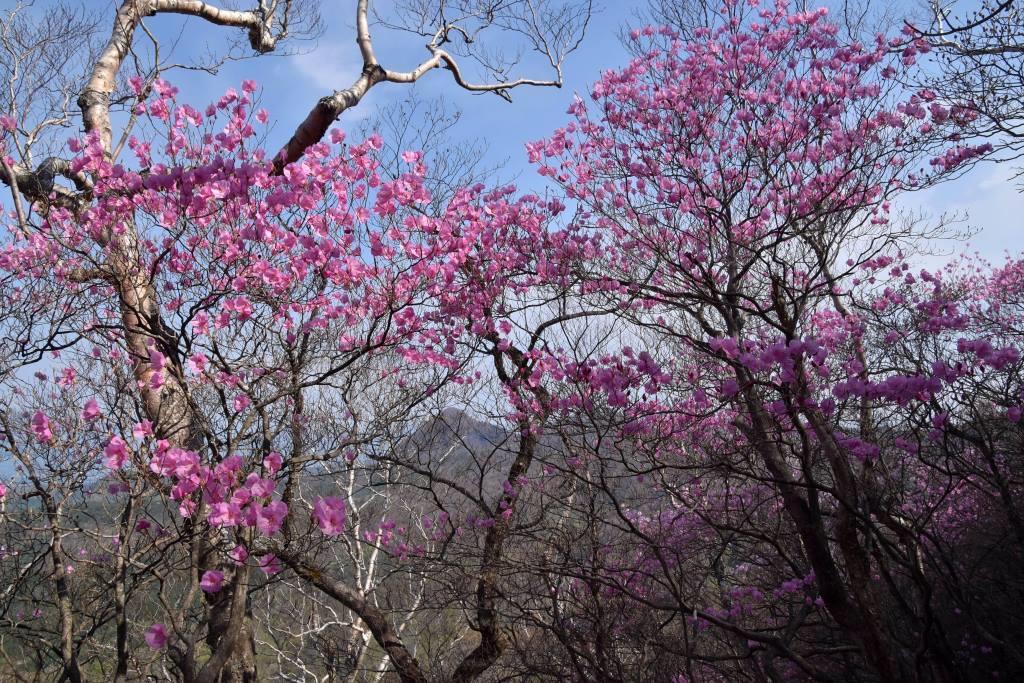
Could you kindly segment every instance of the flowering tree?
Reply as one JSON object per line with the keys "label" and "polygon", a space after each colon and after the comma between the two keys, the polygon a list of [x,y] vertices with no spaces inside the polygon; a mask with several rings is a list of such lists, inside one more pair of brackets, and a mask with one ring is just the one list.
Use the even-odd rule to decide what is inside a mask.
{"label": "flowering tree", "polygon": [[[251,84],[229,94],[205,113],[174,105],[175,90],[158,77],[166,67],[154,42],[153,62],[129,80],[120,75],[148,15],[175,14],[246,31],[253,51],[266,54],[293,36],[316,32],[316,9],[299,2],[259,3],[249,10],[229,10],[206,3],[126,2],[118,7],[109,38],[92,56],[58,35],[72,19],[79,39],[94,28],[72,14],[46,15],[37,28],[19,7],[8,16],[3,31],[12,97],[5,100],[2,179],[11,189],[16,224],[5,260],[9,294],[31,321],[37,307],[53,320],[50,330],[34,325],[16,341],[27,354],[42,334],[42,350],[70,347],[84,337],[96,343],[104,377],[113,377],[139,401],[117,416],[110,401],[81,408],[89,429],[106,432],[103,461],[114,473],[130,468],[146,481],[124,484],[132,493],[121,519],[129,530],[142,498],[159,494],[178,507],[183,522],[166,546],[182,542],[192,570],[183,575],[152,569],[168,618],[146,633],[148,645],[166,649],[179,674],[189,680],[251,680],[257,675],[250,613],[246,542],[218,553],[232,527],[270,537],[282,530],[305,468],[345,452],[337,446],[308,455],[301,435],[307,421],[306,393],[354,386],[364,371],[379,374],[363,386],[372,388],[400,371],[401,356],[386,369],[356,367],[357,358],[395,348],[398,339],[425,345],[413,308],[432,274],[402,272],[413,260],[385,274],[363,260],[384,257],[384,229],[369,237],[363,226],[372,214],[392,221],[397,208],[427,201],[421,170],[386,188],[376,207],[370,202],[381,182],[372,153],[382,145],[376,137],[331,161],[287,167],[321,141],[333,121],[380,82],[411,83],[443,64],[462,88],[503,95],[519,85],[560,85],[562,61],[579,43],[590,6],[520,3],[481,3],[452,18],[442,7],[408,26],[403,13],[391,26],[431,31],[428,60],[409,72],[387,70],[378,62],[369,33],[371,4],[360,0],[353,10],[363,69],[355,84],[320,100],[278,156],[252,150],[253,125],[264,113],[250,117]],[[555,78],[473,83],[460,67],[459,57],[473,58],[473,45],[494,25],[522,34],[548,59]],[[33,159],[51,130],[75,118],[67,106],[79,84],[57,81],[45,70],[82,64],[87,75],[77,99],[86,137],[70,149],[76,158]],[[61,609],[62,675],[81,681],[84,667],[78,651],[88,639],[68,609]],[[43,495],[52,528],[53,572],[62,575],[63,502]],[[377,407],[376,420],[398,415],[438,378],[398,391]],[[55,414],[35,409],[32,434],[40,444],[63,443]],[[125,678],[132,656],[125,644],[125,596],[119,593],[119,643],[113,677]],[[345,401],[348,419],[334,424],[359,442],[363,415]],[[58,499],[80,489],[89,468],[62,480]],[[127,103],[127,124],[115,134],[112,107]],[[207,614],[196,629],[195,596],[203,596]],[[119,159],[130,150],[142,171],[128,171]],[[339,508],[316,508],[338,530]],[[272,575],[279,561],[267,552],[259,565]],[[291,481],[279,496],[271,477],[279,473]],[[213,655],[200,665],[195,656],[201,640]],[[48,291],[34,291],[45,270],[52,279]],[[290,458],[273,451],[281,439],[290,443]],[[169,547],[161,549],[167,566],[175,566]],[[30,28],[40,41],[17,41]],[[501,64],[484,62],[494,73],[508,73]],[[327,159],[327,147],[317,146],[313,157]],[[222,112],[228,117],[218,129],[211,122]]]}
{"label": "flowering tree", "polygon": [[[697,28],[687,43],[670,30],[633,32],[648,44],[626,69],[607,73],[593,88],[597,119],[580,100],[570,109],[575,121],[529,149],[534,161],[581,206],[576,225],[602,239],[602,256],[586,295],[615,303],[651,353],[630,352],[581,374],[618,421],[623,444],[610,452],[589,446],[604,474],[608,457],[620,458],[622,471],[656,477],[665,489],[654,509],[629,509],[614,490],[602,492],[617,502],[618,526],[644,541],[657,579],[618,573],[614,584],[679,615],[692,615],[695,630],[713,626],[737,640],[734,656],[770,672],[775,658],[788,659],[789,675],[830,676],[834,659],[819,668],[817,651],[796,646],[807,611],[762,612],[761,602],[777,591],[807,595],[842,635],[827,648],[852,646],[884,681],[958,675],[957,640],[936,613],[939,578],[921,567],[923,538],[935,530],[912,526],[904,509],[916,496],[902,478],[907,458],[885,448],[902,428],[892,406],[915,405],[941,432],[947,425],[938,397],[953,380],[940,366],[897,370],[876,356],[895,340],[872,338],[872,314],[907,304],[894,287],[881,288],[882,277],[915,281],[900,251],[913,235],[894,226],[889,216],[892,195],[938,181],[990,149],[958,143],[957,125],[972,120],[974,112],[940,103],[931,91],[904,94],[894,81],[926,46],[922,40],[844,44],[822,10],[790,14],[782,2],[749,15],[744,3],[725,2],[714,24]],[[716,562],[720,594],[713,609],[700,586],[685,586],[684,557],[702,534],[727,532],[726,553],[743,543],[747,562]],[[1002,370],[1020,359],[1016,349],[985,346],[983,353]],[[694,635],[690,661],[717,657]],[[913,467],[925,481],[936,462],[924,459]],[[668,594],[650,597],[652,579]],[[775,511],[783,513],[787,526],[776,529]],[[619,573],[638,558],[618,559]],[[960,351],[976,345],[967,337]]]}

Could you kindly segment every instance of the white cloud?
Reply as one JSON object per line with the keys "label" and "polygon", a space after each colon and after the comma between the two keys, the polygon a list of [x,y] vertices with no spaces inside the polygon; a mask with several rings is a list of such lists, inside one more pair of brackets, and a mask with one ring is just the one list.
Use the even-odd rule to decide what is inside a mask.
{"label": "white cloud", "polygon": [[321,43],[311,50],[294,55],[289,58],[292,65],[301,76],[313,85],[324,90],[337,90],[348,86],[357,78],[360,70],[357,66],[359,54],[354,50],[343,50],[339,44]]}
{"label": "white cloud", "polygon": [[[353,84],[360,74],[361,66],[358,52],[355,48],[347,49],[335,43],[322,42],[311,50],[289,57],[289,67],[317,91],[315,97],[320,97],[334,91],[346,88]],[[370,95],[356,107],[342,116],[349,121],[364,119],[373,114],[375,108]]]}
{"label": "white cloud", "polygon": [[941,185],[921,195],[918,199],[921,207],[934,216],[945,214],[967,218],[964,225],[975,232],[968,244],[961,245],[964,251],[976,252],[994,262],[1000,262],[1007,251],[1014,255],[1024,249],[1024,195],[1020,191],[1020,180],[1013,178],[1018,168],[1013,164],[981,165],[956,181]]}

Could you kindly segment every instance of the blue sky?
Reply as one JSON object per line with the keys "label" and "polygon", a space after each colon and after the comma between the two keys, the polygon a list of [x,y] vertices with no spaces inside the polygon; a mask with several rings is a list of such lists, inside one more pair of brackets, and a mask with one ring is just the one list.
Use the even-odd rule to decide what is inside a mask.
{"label": "blue sky", "polygon": [[[618,37],[623,26],[637,23],[636,16],[647,2],[606,0],[595,15],[581,48],[569,57],[564,68],[565,83],[562,89],[524,87],[512,91],[512,104],[492,94],[471,94],[455,86],[448,73],[439,69],[426,75],[415,87],[422,98],[443,97],[447,104],[463,113],[452,140],[481,139],[487,144],[486,164],[505,163],[502,177],[520,176],[521,183],[535,187],[541,184],[526,161],[523,144],[545,136],[568,119],[566,110],[575,92],[585,95],[602,70],[624,64],[629,58]],[[348,0],[324,4],[325,31],[317,42],[297,46],[300,53],[287,56],[270,56],[226,64],[215,77],[180,71],[168,77],[181,86],[185,100],[202,105],[249,77],[261,83],[260,103],[271,112],[270,146],[275,148],[284,142],[319,97],[352,84],[361,66],[353,29],[354,2]],[[1024,196],[1018,190],[1011,165],[984,164],[959,179],[929,191],[907,195],[900,204],[937,220],[943,215],[963,220],[958,227],[976,234],[968,242],[947,241],[933,245],[936,253],[923,259],[935,266],[961,251],[975,251],[998,263],[1006,251],[1019,252],[1024,221]],[[164,16],[151,20],[151,28],[168,44],[177,37],[176,51],[184,57],[222,48],[226,30]],[[372,32],[378,58],[386,69],[409,70],[427,55],[420,38],[375,27]],[[360,106],[345,113],[338,125],[351,132],[383,106],[408,96],[409,86],[384,83],[372,89]],[[521,75],[546,77],[547,72],[526,62],[521,68]]]}
{"label": "blue sky", "polygon": [[[474,94],[458,88],[447,71],[437,70],[424,76],[414,88],[425,100],[440,96],[463,113],[455,137],[486,140],[489,163],[508,161],[510,167],[525,166],[524,143],[546,136],[567,120],[566,109],[575,91],[585,95],[601,70],[624,64],[629,57],[618,38],[619,31],[645,3],[610,1],[597,10],[581,48],[568,57],[564,69],[564,84],[561,89],[522,87],[512,90],[512,104],[491,93]],[[226,65],[215,78],[181,71],[169,75],[193,104],[201,104],[221,94],[226,87],[254,77],[261,85],[261,105],[268,109],[274,124],[270,139],[271,145],[283,143],[319,97],[349,86],[358,75],[362,65],[355,42],[353,1],[333,2],[343,11],[323,11],[326,30],[316,43],[293,45],[301,53],[283,57],[273,55]],[[428,56],[421,38],[376,27],[371,30],[377,56],[384,68],[403,71],[411,69]],[[177,51],[198,53],[222,47],[225,29],[196,26],[197,22],[184,23],[173,17],[158,17],[168,25],[159,27],[161,35],[170,40],[183,25],[187,27]],[[384,83],[373,88],[359,106],[343,114],[338,124],[350,131],[380,108],[408,96],[410,85]],[[515,75],[548,79],[552,73],[542,64],[524,63]],[[467,77],[476,76],[467,63]],[[505,39],[499,46],[515,47]]]}

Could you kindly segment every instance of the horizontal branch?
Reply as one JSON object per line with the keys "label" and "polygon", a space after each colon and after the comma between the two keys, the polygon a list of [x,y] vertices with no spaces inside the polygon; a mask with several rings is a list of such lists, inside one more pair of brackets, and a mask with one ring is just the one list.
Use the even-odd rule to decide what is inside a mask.
{"label": "horizontal branch", "polygon": [[150,13],[175,13],[196,16],[216,25],[248,29],[251,48],[261,54],[272,52],[276,48],[277,39],[272,32],[272,15],[264,17],[262,13],[254,10],[246,11],[224,9],[199,0],[156,0]]}
{"label": "horizontal branch", "polygon": [[427,45],[433,56],[412,71],[406,72],[385,71],[385,80],[397,83],[411,83],[416,81],[425,73],[442,64],[451,72],[455,81],[461,88],[473,92],[492,92],[511,102],[508,90],[522,86],[555,87],[562,87],[561,73],[556,80],[546,80],[526,78],[520,78],[513,81],[489,83],[473,83],[466,80],[461,71],[455,59],[446,51],[440,48]]}
{"label": "horizontal branch", "polygon": [[76,197],[70,189],[53,183],[56,177],[68,178],[80,192],[92,191],[93,184],[90,178],[83,173],[73,170],[69,160],[52,157],[45,160],[33,171],[19,164],[11,165],[6,164],[0,165],[0,181],[8,186],[17,188],[18,192],[31,202],[42,201],[49,201],[52,195],[56,195],[57,203],[64,205],[75,203]]}

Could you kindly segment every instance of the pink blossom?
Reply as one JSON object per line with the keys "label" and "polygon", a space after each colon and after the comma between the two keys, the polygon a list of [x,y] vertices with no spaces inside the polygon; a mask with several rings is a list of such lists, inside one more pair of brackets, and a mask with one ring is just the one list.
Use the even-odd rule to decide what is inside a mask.
{"label": "pink blossom", "polygon": [[48,443],[52,441],[54,437],[48,416],[43,411],[37,411],[33,416],[31,420],[31,427],[34,434],[39,442]]}
{"label": "pink blossom", "polygon": [[145,633],[145,640],[150,648],[156,650],[163,649],[166,645],[168,641],[168,634],[165,626],[161,623],[154,623]]}
{"label": "pink blossom", "polygon": [[149,420],[142,420],[142,421],[133,425],[132,434],[135,439],[141,441],[153,435],[153,423]]}
{"label": "pink blossom", "polygon": [[208,520],[212,526],[223,527],[238,526],[241,522],[241,510],[239,505],[235,503],[221,502],[211,504]]}
{"label": "pink blossom", "polygon": [[273,554],[266,554],[258,558],[258,565],[261,571],[268,576],[273,576],[281,571],[281,567],[279,559]]}
{"label": "pink blossom", "polygon": [[273,480],[261,478],[257,473],[250,473],[247,477],[244,486],[254,498],[265,498],[272,495],[276,486]]}
{"label": "pink blossom", "polygon": [[207,570],[203,575],[200,582],[200,586],[203,591],[209,593],[214,593],[220,591],[222,587],[224,579],[223,572],[216,570]]}
{"label": "pink blossom", "polygon": [[91,421],[99,418],[102,414],[98,403],[94,398],[87,401],[80,414],[81,419],[85,421]]}
{"label": "pink blossom", "polygon": [[183,494],[172,491],[172,499],[181,500],[178,507],[178,510],[181,517],[187,519],[192,517],[195,513],[198,507],[198,505],[196,501],[192,499],[181,499],[188,494]]}
{"label": "pink blossom", "polygon": [[283,463],[283,459],[280,453],[276,452],[271,452],[263,459],[263,464],[270,475],[276,474],[281,468]]}
{"label": "pink blossom", "polygon": [[274,501],[261,508],[257,508],[255,525],[260,533],[270,536],[276,534],[281,528],[288,511],[287,505],[281,501]]}
{"label": "pink blossom", "polygon": [[196,353],[191,356],[188,361],[189,368],[196,374],[201,374],[205,371],[208,361],[207,357],[201,353]]}
{"label": "pink blossom", "polygon": [[236,545],[228,554],[229,558],[237,565],[244,565],[249,555],[247,549],[242,545]]}
{"label": "pink blossom", "polygon": [[149,361],[153,369],[157,371],[163,370],[166,366],[167,357],[164,354],[152,347],[149,351]]}
{"label": "pink blossom", "polygon": [[67,388],[74,385],[77,377],[77,373],[75,369],[69,367],[62,370],[60,378],[58,382],[61,387]]}
{"label": "pink blossom", "polygon": [[336,536],[343,533],[346,516],[346,510],[344,500],[339,497],[324,497],[317,500],[314,505],[313,515],[321,531],[328,536]]}
{"label": "pink blossom", "polygon": [[115,435],[109,441],[104,450],[104,454],[105,464],[112,469],[120,469],[127,462],[129,455],[126,442],[120,437]]}

